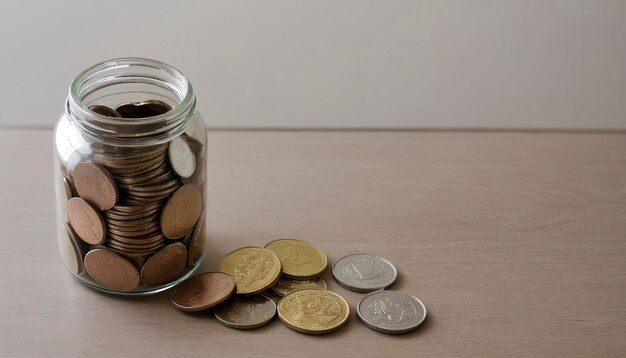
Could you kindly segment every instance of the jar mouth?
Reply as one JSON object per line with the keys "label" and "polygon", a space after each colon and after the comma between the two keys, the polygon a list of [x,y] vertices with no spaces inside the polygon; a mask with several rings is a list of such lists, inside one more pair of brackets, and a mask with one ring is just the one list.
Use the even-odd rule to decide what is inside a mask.
{"label": "jar mouth", "polygon": [[[133,58],[129,57],[109,60],[97,64],[86,69],[76,76],[70,85],[66,108],[70,121],[94,141],[115,146],[141,146],[161,144],[182,133],[195,114],[195,96],[191,84],[181,72],[171,66],[159,61],[143,58]],[[139,99],[164,99],[173,107],[167,112],[156,116],[141,118],[128,118],[110,117],[99,114],[90,109],[91,105],[98,104],[106,97],[120,99],[129,97]]]}

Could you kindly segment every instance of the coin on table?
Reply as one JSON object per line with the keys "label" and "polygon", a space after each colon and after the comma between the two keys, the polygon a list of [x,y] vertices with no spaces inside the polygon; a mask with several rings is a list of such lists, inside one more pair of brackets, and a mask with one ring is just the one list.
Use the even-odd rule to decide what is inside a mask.
{"label": "coin on table", "polygon": [[306,289],[293,292],[281,299],[278,304],[278,314],[281,321],[288,327],[301,333],[314,334],[323,334],[332,332],[338,330],[346,324],[349,314],[349,307],[346,301],[339,295],[331,291],[315,289]]}
{"label": "coin on table", "polygon": [[189,312],[206,310],[219,304],[227,300],[235,291],[235,281],[231,275],[221,272],[207,272],[195,276],[189,279],[177,287],[172,294],[172,302],[175,307],[183,311],[189,311]]}
{"label": "coin on table", "polygon": [[203,209],[203,197],[202,192],[199,187],[193,184],[187,184],[182,186],[175,192],[171,196],[164,206],[161,215],[160,221],[163,234],[170,239],[177,239],[182,237],[192,229],[199,219]]}
{"label": "coin on table", "polygon": [[182,178],[189,178],[194,174],[196,167],[196,163],[195,156],[190,147],[186,139],[180,136],[170,141],[168,153],[170,163],[174,171]]}
{"label": "coin on table", "polygon": [[407,333],[415,329],[422,324],[426,317],[426,309],[424,305],[420,300],[413,296],[405,293],[394,291],[378,291],[366,295],[359,303],[357,307],[357,314],[360,320],[367,326],[372,329],[383,333],[392,334],[402,334]]}
{"label": "coin on table", "polygon": [[68,268],[72,273],[77,274],[82,271],[82,257],[80,251],[80,247],[77,239],[75,234],[70,226],[65,223],[61,229],[62,231],[59,236],[59,244],[61,253],[65,263]]}
{"label": "coin on table", "polygon": [[104,116],[113,117],[122,117],[120,113],[106,106],[102,105],[96,105],[89,107],[90,110],[96,113]]}
{"label": "coin on table", "polygon": [[281,264],[277,256],[270,251],[262,248],[249,246],[237,249],[226,255],[220,264],[219,270],[233,276],[236,283],[236,294],[252,294],[261,292],[273,286],[279,278],[281,270]]}
{"label": "coin on table", "polygon": [[104,220],[97,210],[95,209],[84,200],[80,198],[72,198],[67,202],[67,207],[69,222],[71,226],[79,237],[79,238],[91,245],[101,244],[105,240],[106,232]]}
{"label": "coin on table", "polygon": [[140,275],[134,264],[128,260],[110,250],[100,248],[89,251],[84,258],[84,267],[88,274],[100,285],[109,289],[122,292],[128,292],[138,287],[140,280]]}
{"label": "coin on table", "polygon": [[370,292],[387,288],[393,284],[397,277],[397,271],[394,265],[386,259],[378,256],[367,254],[352,254],[344,257],[335,262],[332,269],[332,272],[335,279],[341,286],[347,289],[359,292]]}
{"label": "coin on table", "polygon": [[311,280],[296,280],[284,277],[281,277],[277,282],[271,289],[272,292],[281,297],[283,297],[295,291],[303,289],[319,289],[323,290],[327,289],[327,285],[323,279],[319,278]]}
{"label": "coin on table", "polygon": [[274,317],[277,311],[276,304],[269,298],[261,294],[257,295],[245,296],[236,295],[229,300],[214,308],[214,314],[218,322],[230,328],[247,330],[245,329],[251,329],[258,328],[269,323]]}
{"label": "coin on table", "polygon": [[116,203],[118,199],[118,190],[112,175],[102,167],[96,164],[88,162],[81,162],[76,165],[72,176],[74,184],[76,188],[78,195],[98,208],[104,210],[112,208]]}
{"label": "coin on table", "polygon": [[144,284],[154,286],[166,283],[170,281],[179,275],[183,271],[186,266],[187,258],[187,250],[184,244],[178,243],[174,243],[164,247],[147,260],[141,270],[141,279]]}
{"label": "coin on table", "polygon": [[326,255],[319,249],[306,241],[294,239],[286,238],[272,241],[265,245],[265,248],[275,253],[281,261],[283,275],[289,278],[301,280],[305,280],[315,278],[319,276],[326,270],[328,263]]}

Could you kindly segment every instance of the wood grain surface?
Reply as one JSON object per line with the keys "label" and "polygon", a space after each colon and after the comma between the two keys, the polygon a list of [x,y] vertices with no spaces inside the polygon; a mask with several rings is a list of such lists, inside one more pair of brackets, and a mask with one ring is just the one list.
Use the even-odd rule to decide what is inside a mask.
{"label": "wood grain surface", "polygon": [[208,197],[208,254],[201,271],[215,270],[222,255],[243,245],[260,245],[279,237],[298,237],[322,247],[331,262],[347,254],[365,252],[381,255],[396,264],[401,277],[392,288],[419,296],[430,312],[422,328],[403,336],[387,336],[368,329],[355,318],[354,309],[362,295],[339,287],[328,272],[323,276],[331,289],[345,297],[353,310],[347,327],[327,336],[306,336],[290,330],[276,320],[264,328],[246,332],[224,328],[209,314],[187,314],[174,309],[167,293],[145,298],[122,298],[99,293],[75,281],[63,266],[56,245],[51,130],[1,130],[0,137],[1,174],[0,229],[2,239],[0,249],[0,355],[11,357],[337,357],[405,357],[428,356],[453,357],[569,357],[576,356],[623,357],[626,353],[626,138],[625,134],[466,132],[338,132],[223,131],[209,132]]}

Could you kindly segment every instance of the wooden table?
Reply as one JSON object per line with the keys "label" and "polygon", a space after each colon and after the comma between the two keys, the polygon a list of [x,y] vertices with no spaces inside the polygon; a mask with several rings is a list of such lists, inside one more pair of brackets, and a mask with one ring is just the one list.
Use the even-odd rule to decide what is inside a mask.
{"label": "wooden table", "polygon": [[415,332],[402,336],[387,336],[368,329],[355,318],[354,309],[362,295],[339,287],[328,272],[323,276],[330,288],[346,298],[352,310],[348,326],[327,336],[308,336],[291,331],[277,320],[255,331],[237,331],[220,326],[210,314],[185,314],[173,308],[167,293],[145,298],[121,298],[98,293],[74,280],[63,266],[56,247],[51,130],[1,130],[0,139],[2,201],[0,207],[2,242],[0,249],[0,356],[23,357],[157,357],[275,357],[305,357],[526,356],[585,356],[626,356],[626,133],[374,131],[219,131],[209,132],[208,254],[201,271],[214,270],[222,255],[243,245],[262,245],[275,238],[288,236],[304,239],[321,247],[332,261],[351,253],[367,252],[381,255],[396,264],[401,276],[392,288],[419,296],[429,310],[427,321]]}

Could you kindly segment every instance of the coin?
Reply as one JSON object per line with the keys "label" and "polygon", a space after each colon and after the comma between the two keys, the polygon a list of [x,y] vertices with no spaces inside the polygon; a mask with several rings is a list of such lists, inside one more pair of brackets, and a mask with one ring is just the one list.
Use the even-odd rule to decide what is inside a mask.
{"label": "coin", "polygon": [[172,294],[172,302],[175,307],[183,311],[200,311],[208,309],[217,305],[227,300],[235,292],[235,282],[232,276],[226,273],[220,272],[207,272],[195,276],[189,279],[177,287]]}
{"label": "coin", "polygon": [[189,266],[194,266],[201,258],[204,251],[205,241],[205,220],[199,220],[199,222],[197,223],[188,245],[189,248],[188,263]]}
{"label": "coin", "polygon": [[82,162],[77,164],[72,175],[75,187],[79,196],[102,210],[109,209],[115,205],[118,199],[118,190],[114,180],[110,173],[100,166],[96,164],[88,162]]}
{"label": "coin", "polygon": [[167,237],[171,239],[177,239],[182,237],[193,228],[200,217],[203,209],[203,201],[202,192],[199,187],[193,184],[186,184],[181,187],[172,195],[163,208],[160,220],[162,232]]}
{"label": "coin", "polygon": [[104,116],[113,117],[121,117],[120,113],[106,106],[100,105],[96,105],[89,107],[90,110],[96,113]]}
{"label": "coin", "polygon": [[349,314],[349,307],[346,301],[340,296],[332,291],[313,289],[300,290],[295,291],[284,297],[278,302],[278,314],[281,321],[288,327],[301,333],[314,334],[323,334],[332,332],[338,330],[346,324]]}
{"label": "coin", "polygon": [[166,283],[178,276],[183,271],[186,266],[187,258],[187,250],[184,244],[178,243],[172,243],[172,244],[165,246],[146,261],[141,271],[141,279],[144,284],[154,286]]}
{"label": "coin", "polygon": [[237,329],[252,329],[260,327],[269,323],[274,317],[277,311],[276,304],[269,298],[261,294],[248,296],[235,295],[229,300],[218,306],[214,310],[214,314],[218,322],[227,327]]}
{"label": "coin", "polygon": [[357,307],[357,314],[360,320],[367,326],[372,329],[383,333],[392,334],[402,334],[407,333],[415,329],[422,324],[426,317],[426,309],[424,305],[420,300],[413,296],[405,293],[394,291],[378,291],[366,295],[359,303]]}
{"label": "coin", "polygon": [[352,254],[344,257],[335,262],[332,269],[333,276],[338,284],[347,289],[359,292],[370,292],[387,288],[393,284],[397,277],[397,271],[394,265],[386,259],[378,256],[367,254]]}
{"label": "coin", "polygon": [[188,178],[192,176],[196,168],[195,156],[186,140],[181,136],[173,139],[169,144],[168,154],[170,163],[174,171],[182,178]]}
{"label": "coin", "polygon": [[149,100],[147,101],[141,102],[137,104],[137,112],[140,116],[145,117],[150,117],[164,114],[171,110],[171,106],[170,106],[164,102],[157,100]]}
{"label": "coin", "polygon": [[72,273],[77,274],[82,271],[82,259],[78,242],[75,235],[73,231],[70,226],[65,223],[61,229],[65,232],[60,233],[59,238],[60,240],[59,244],[61,253],[65,263],[67,267]]}
{"label": "coin", "polygon": [[136,288],[140,282],[140,276],[138,271],[134,264],[121,256],[107,249],[100,248],[89,251],[84,258],[84,266],[87,273],[100,285],[109,289],[122,292],[127,292]]}
{"label": "coin", "polygon": [[226,255],[219,265],[219,270],[228,273],[235,278],[237,294],[252,294],[261,292],[269,288],[275,284],[279,278],[281,270],[281,265],[277,256],[270,251],[262,248],[249,246],[237,249]]}
{"label": "coin", "polygon": [[283,297],[294,291],[304,289],[320,289],[324,290],[328,287],[323,279],[319,278],[312,280],[296,280],[284,277],[280,277],[276,284],[271,288],[272,292],[281,297]]}
{"label": "coin", "polygon": [[66,177],[62,177],[61,180],[63,185],[64,192],[67,200],[71,199],[74,195],[72,188],[72,186],[69,181]]}
{"label": "coin", "polygon": [[82,240],[91,245],[95,245],[100,244],[104,241],[106,232],[104,220],[103,219],[96,209],[95,209],[84,200],[80,198],[71,198],[67,204],[69,223],[76,233]]}
{"label": "coin", "polygon": [[326,255],[322,251],[306,241],[294,239],[277,239],[265,245],[265,248],[275,253],[281,261],[283,275],[289,278],[303,280],[311,279],[320,276],[325,270],[328,263]]}

